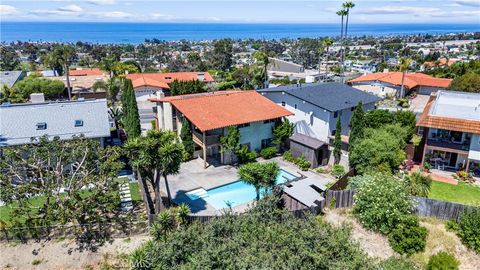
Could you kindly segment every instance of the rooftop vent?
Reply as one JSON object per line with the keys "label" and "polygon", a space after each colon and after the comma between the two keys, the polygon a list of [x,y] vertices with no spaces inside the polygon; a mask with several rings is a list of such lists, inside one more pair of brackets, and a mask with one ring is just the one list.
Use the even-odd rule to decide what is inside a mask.
{"label": "rooftop vent", "polygon": [[41,123],[37,123],[36,126],[36,130],[46,130],[47,128],[47,123],[43,122],[39,122]]}
{"label": "rooftop vent", "polygon": [[204,81],[205,79],[205,74],[202,72],[198,72],[197,75],[197,79],[200,81]]}

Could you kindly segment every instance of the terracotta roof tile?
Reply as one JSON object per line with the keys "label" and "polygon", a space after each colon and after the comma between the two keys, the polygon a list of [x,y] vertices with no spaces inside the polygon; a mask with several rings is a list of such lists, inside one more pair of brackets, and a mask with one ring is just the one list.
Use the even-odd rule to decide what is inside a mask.
{"label": "terracotta roof tile", "polygon": [[94,69],[85,69],[69,70],[69,75],[72,76],[104,76],[104,72],[97,68],[92,68]]}
{"label": "terracotta roof tile", "polygon": [[429,114],[434,103],[436,99],[436,95],[431,95],[429,100],[426,105],[422,114],[417,123],[417,126],[432,128],[436,128],[440,129],[456,131],[473,133],[480,134],[480,121],[473,120],[469,120],[457,118],[434,116]]}
{"label": "terracotta roof tile", "polygon": [[[404,84],[407,88],[411,89],[417,86],[426,86],[446,88],[449,86],[452,80],[450,79],[437,78],[421,73],[406,73],[405,76]],[[358,77],[349,81],[349,83],[362,82],[375,81],[379,81],[396,85],[401,85],[402,79],[402,72],[388,72],[384,73],[373,73]]]}
{"label": "terracotta roof tile", "polygon": [[[198,72],[177,72],[173,73],[139,73],[129,74],[125,76],[131,80],[134,88],[145,86],[149,86],[167,89],[169,89],[168,83],[175,81],[173,80],[185,81],[198,80]],[[200,72],[204,74],[204,82],[214,82],[213,77],[207,72]]]}
{"label": "terracotta roof tile", "polygon": [[173,99],[164,99],[165,102],[169,102],[197,127],[202,131],[206,131],[231,126],[260,121],[274,119],[286,116],[293,115],[293,113],[287,110],[252,90],[253,91],[222,91],[215,94],[200,94],[181,96],[177,96]]}

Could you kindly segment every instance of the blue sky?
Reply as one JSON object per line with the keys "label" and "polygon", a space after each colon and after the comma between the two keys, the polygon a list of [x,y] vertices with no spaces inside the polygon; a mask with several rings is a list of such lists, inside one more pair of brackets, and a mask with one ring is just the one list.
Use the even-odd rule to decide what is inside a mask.
{"label": "blue sky", "polygon": [[[300,1],[255,1],[251,0],[235,1],[231,0],[191,1],[172,1],[152,0],[148,1],[124,0],[53,0],[49,1],[29,0],[0,0],[0,21],[74,21],[105,22],[207,22],[272,23],[336,23],[340,19],[334,14],[340,8],[343,1],[335,0]],[[480,31],[480,0],[409,0],[405,1],[385,0],[356,0],[356,6],[351,12],[351,23],[467,23],[478,23]]]}

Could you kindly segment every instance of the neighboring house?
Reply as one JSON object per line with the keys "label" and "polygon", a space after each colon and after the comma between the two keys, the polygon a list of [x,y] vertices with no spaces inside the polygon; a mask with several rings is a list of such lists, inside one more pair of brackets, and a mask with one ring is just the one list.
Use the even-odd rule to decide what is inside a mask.
{"label": "neighboring house", "polygon": [[0,87],[4,87],[2,86],[5,85],[10,88],[17,82],[22,79],[26,76],[26,72],[24,71],[0,71]]}
{"label": "neighboring house", "polygon": [[300,133],[315,138],[324,142],[328,142],[335,133],[337,118],[341,116],[342,132],[344,140],[349,133],[349,126],[352,113],[361,100],[364,110],[367,111],[375,108],[375,102],[380,99],[376,96],[362,91],[341,83],[316,83],[314,84],[305,84],[282,86],[273,88],[259,89],[257,91],[267,98],[291,111],[294,115],[288,117],[289,120],[295,124],[295,132]]}
{"label": "neighboring house", "polygon": [[32,74],[37,74],[44,78],[49,77],[53,77],[57,76],[56,72],[53,70],[44,70],[40,71],[36,71],[32,72],[33,71],[27,72],[27,76],[34,75]]}
{"label": "neighboring house", "polygon": [[297,80],[304,79],[308,81],[312,82],[316,80],[320,77],[318,70],[305,69],[302,65],[297,64],[283,60],[275,58],[269,58],[270,63],[267,67],[267,73],[270,79],[279,79],[287,77],[291,80]]}
{"label": "neighboring house", "polygon": [[439,61],[430,61],[424,62],[422,66],[421,65],[421,70],[429,70],[437,68],[442,68],[450,66],[454,64],[459,60],[457,59],[453,59],[441,58],[437,60]]}
{"label": "neighboring house", "polygon": [[0,105],[0,146],[6,146],[26,144],[31,143],[32,138],[37,138],[47,134],[51,138],[57,136],[64,140],[70,139],[75,135],[79,135],[83,134],[86,138],[99,139],[102,145],[104,144],[104,139],[110,137],[110,126],[107,109],[107,104],[106,99],[57,102],[42,102],[42,99],[32,99],[37,100],[38,103],[5,104]]}
{"label": "neighboring house", "polygon": [[275,122],[283,117],[292,115],[291,112],[277,105],[254,91],[221,91],[196,94],[164,97],[158,91],[158,97],[149,100],[156,103],[156,121],[158,129],[167,130],[172,130],[180,134],[184,116],[190,122],[195,148],[195,157],[203,157],[205,168],[210,159],[230,164],[236,158],[232,155],[224,152],[219,138],[228,133],[228,126],[238,126],[240,135],[240,144],[247,146],[251,150],[259,152],[262,148],[269,146],[273,136],[272,131]]}
{"label": "neighboring house", "polygon": [[163,92],[165,96],[169,96],[169,88],[170,88],[168,84],[176,80],[181,81],[190,81],[197,80],[205,82],[208,84],[215,82],[213,78],[208,72],[176,72],[172,73],[139,73],[129,74],[125,76],[131,80],[136,94],[137,100],[145,100],[150,97],[155,95],[157,91]]}
{"label": "neighboring house", "polygon": [[169,88],[170,90],[169,83],[170,83],[176,80],[181,81],[190,81],[197,80],[205,82],[207,85],[215,83],[213,77],[207,72],[177,72],[173,73],[138,73],[125,75],[127,78],[132,80],[132,84],[135,92],[137,104],[139,109],[140,118],[142,130],[145,131],[152,128],[151,121],[155,119],[152,118],[152,104],[148,100],[149,98],[156,97],[156,93],[158,92],[162,95],[166,96],[170,95]]}
{"label": "neighboring house", "polygon": [[448,91],[438,91],[435,96],[433,93],[424,111],[417,124],[420,134],[423,135],[423,144],[419,147],[422,163],[427,162],[437,169],[454,171],[461,170],[465,170],[477,176],[480,176],[480,94]]}
{"label": "neighboring house", "polygon": [[[383,73],[371,73],[348,81],[348,84],[363,91],[374,94],[381,97],[397,95],[400,91],[402,83],[402,79],[403,75],[402,72],[385,72]],[[428,95],[439,90],[444,90],[450,86],[452,79],[437,78],[421,73],[405,73],[404,84],[405,94],[411,91],[415,91],[419,94]]]}

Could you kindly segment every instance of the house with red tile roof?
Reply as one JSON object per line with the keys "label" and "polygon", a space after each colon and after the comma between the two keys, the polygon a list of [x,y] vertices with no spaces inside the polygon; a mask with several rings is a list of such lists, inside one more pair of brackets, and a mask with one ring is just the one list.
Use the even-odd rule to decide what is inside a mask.
{"label": "house with red tile roof", "polygon": [[147,100],[150,98],[156,97],[156,93],[159,93],[164,96],[170,95],[169,90],[170,88],[168,84],[176,80],[181,81],[190,81],[197,80],[205,82],[207,85],[215,83],[213,77],[207,72],[174,72],[172,73],[141,73],[127,74],[126,77],[131,80],[135,92],[137,103],[139,109],[142,128],[146,130],[151,128],[151,121],[152,103]]}
{"label": "house with red tile roof", "polygon": [[246,146],[253,151],[259,151],[263,148],[269,146],[273,136],[272,130],[275,122],[294,114],[271,101],[255,91],[219,91],[196,94],[164,97],[161,92],[157,92],[157,97],[148,99],[156,104],[156,127],[163,130],[172,130],[179,134],[182,127],[182,122],[185,117],[191,125],[192,134],[195,145],[195,157],[202,157],[206,168],[208,162],[215,160],[224,163],[232,163],[236,157],[230,153],[224,153],[220,138],[228,133],[228,127],[235,126],[239,128],[240,138],[240,144]]}
{"label": "house with red tile roof", "polygon": [[455,59],[440,58],[438,61],[427,61],[423,63],[422,68],[428,70],[441,67],[445,67],[450,66],[454,64],[459,60]]}
{"label": "house with red tile roof", "polygon": [[167,95],[169,90],[169,83],[170,83],[176,80],[181,81],[189,81],[198,80],[210,84],[214,82],[213,77],[207,72],[176,72],[172,73],[139,73],[129,74],[125,76],[131,80],[137,97],[144,96],[150,96],[155,95],[155,92],[160,91]]}
{"label": "house with red tile roof", "polygon": [[97,68],[87,69],[81,68],[80,68],[73,70],[69,70],[69,75],[72,76],[101,76],[101,77],[105,76],[105,73],[101,70]]}
{"label": "house with red tile roof", "polygon": [[[377,95],[377,96],[398,95],[401,89],[403,73],[401,72],[386,72],[382,73],[375,73],[367,74],[351,80],[346,83],[358,89]],[[453,80],[451,79],[436,78],[426,74],[420,73],[406,73],[403,82],[405,89],[405,93],[412,91],[414,91],[419,94],[428,95],[439,90],[446,90]]]}
{"label": "house with red tile roof", "polygon": [[480,178],[480,94],[451,91],[439,91],[435,94],[432,94],[422,114],[417,123],[419,129],[419,133],[423,136],[422,144],[417,148],[421,151],[422,157],[422,163],[428,163],[437,169],[455,171],[464,170]]}

